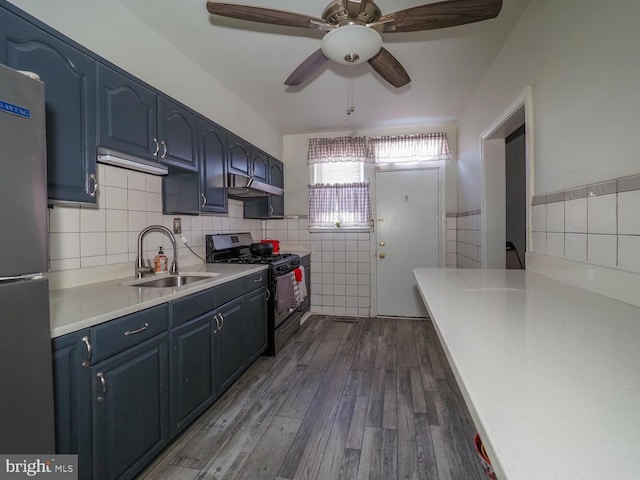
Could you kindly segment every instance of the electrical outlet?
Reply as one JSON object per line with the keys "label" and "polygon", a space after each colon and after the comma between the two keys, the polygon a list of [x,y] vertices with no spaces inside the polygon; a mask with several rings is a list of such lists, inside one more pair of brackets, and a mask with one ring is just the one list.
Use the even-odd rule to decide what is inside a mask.
{"label": "electrical outlet", "polygon": [[181,224],[181,218],[174,218],[173,221],[173,233],[176,234],[180,234],[182,233]]}

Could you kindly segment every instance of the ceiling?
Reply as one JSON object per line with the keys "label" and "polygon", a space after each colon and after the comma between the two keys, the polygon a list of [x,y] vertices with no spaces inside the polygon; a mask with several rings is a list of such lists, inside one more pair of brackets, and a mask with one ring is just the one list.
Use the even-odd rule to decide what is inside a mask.
{"label": "ceiling", "polygon": [[[401,63],[411,77],[411,84],[397,89],[389,85],[376,74],[367,63],[352,67],[354,114],[346,116],[349,81],[348,67],[329,62],[309,81],[299,87],[286,87],[283,82],[298,65],[319,47],[323,32],[289,27],[282,27],[211,16],[205,9],[206,0],[154,0],[152,9],[148,0],[119,0],[122,4],[142,21],[156,31],[284,134],[325,131],[422,125],[455,121],[483,77],[528,4],[531,0],[504,0],[502,11],[497,18],[479,23],[423,32],[383,34],[384,45]],[[295,12],[320,17],[329,0],[236,0],[232,2]],[[376,0],[383,14],[432,2],[428,0]]]}

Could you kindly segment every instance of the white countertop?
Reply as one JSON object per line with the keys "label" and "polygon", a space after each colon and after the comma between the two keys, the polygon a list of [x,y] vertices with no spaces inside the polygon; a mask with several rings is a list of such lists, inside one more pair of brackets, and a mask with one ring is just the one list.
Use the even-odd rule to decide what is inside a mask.
{"label": "white countertop", "polygon": [[50,291],[50,318],[52,338],[83,329],[184,296],[266,269],[267,265],[225,264],[217,263],[192,266],[180,270],[180,274],[196,273],[207,276],[202,280],[178,287],[161,288],[135,287],[126,285],[136,281],[133,276],[121,279]]}
{"label": "white countertop", "polygon": [[640,478],[640,308],[561,283],[531,271],[470,269],[415,269],[417,283],[464,396],[500,480],[603,479],[629,480]]}

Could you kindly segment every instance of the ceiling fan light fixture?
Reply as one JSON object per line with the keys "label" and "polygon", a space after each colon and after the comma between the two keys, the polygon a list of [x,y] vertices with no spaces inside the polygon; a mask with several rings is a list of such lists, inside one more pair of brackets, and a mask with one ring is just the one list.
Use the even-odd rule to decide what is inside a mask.
{"label": "ceiling fan light fixture", "polygon": [[345,25],[329,32],[323,37],[321,47],[323,54],[328,58],[338,63],[346,65],[352,65],[365,62],[377,54],[382,47],[382,37],[376,30],[360,25]]}

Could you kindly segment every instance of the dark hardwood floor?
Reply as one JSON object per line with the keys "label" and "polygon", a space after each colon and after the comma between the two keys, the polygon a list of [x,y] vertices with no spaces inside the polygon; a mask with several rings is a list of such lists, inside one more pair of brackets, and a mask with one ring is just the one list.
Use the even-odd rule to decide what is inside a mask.
{"label": "dark hardwood floor", "polygon": [[372,479],[389,480],[398,479],[471,480],[485,478],[473,447],[474,427],[431,322],[427,320],[359,318],[357,322],[339,321],[340,317],[312,315],[277,357],[262,357],[208,410],[185,432],[138,478],[183,480],[202,479],[250,480],[265,479]]}

